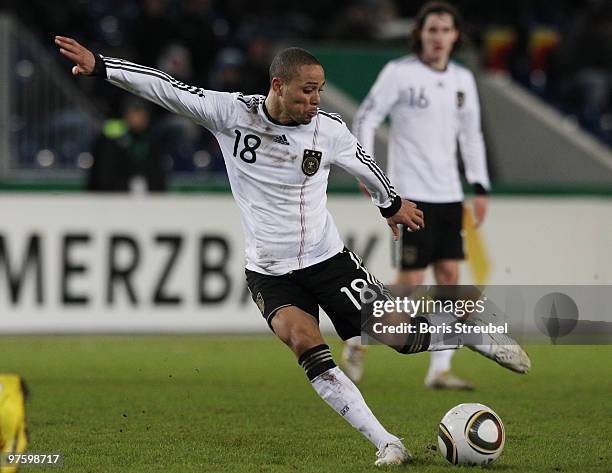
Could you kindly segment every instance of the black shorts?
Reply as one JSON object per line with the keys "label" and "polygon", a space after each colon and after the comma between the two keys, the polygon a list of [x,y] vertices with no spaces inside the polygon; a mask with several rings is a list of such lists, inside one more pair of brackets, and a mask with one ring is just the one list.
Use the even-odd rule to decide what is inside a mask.
{"label": "black shorts", "polygon": [[405,225],[402,234],[399,259],[399,266],[401,270],[424,269],[432,263],[441,260],[464,260],[464,255],[462,229],[463,202],[445,203],[430,203],[414,201],[424,214],[425,227],[422,231],[410,232]]}
{"label": "black shorts", "polygon": [[320,263],[279,276],[266,275],[249,270],[245,270],[248,286],[252,297],[270,327],[272,319],[279,309],[290,306],[296,306],[319,320],[319,306],[324,310],[332,322],[337,333],[344,340],[361,334],[361,311],[360,290],[366,286],[384,292],[383,285],[371,275],[363,265],[361,259],[349,250],[345,248],[342,252]]}

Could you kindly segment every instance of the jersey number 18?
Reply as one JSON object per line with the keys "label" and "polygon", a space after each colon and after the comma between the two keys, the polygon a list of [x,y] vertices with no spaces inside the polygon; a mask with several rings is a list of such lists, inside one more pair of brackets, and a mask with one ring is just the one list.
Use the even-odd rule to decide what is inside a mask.
{"label": "jersey number 18", "polygon": [[[256,161],[256,150],[261,144],[262,139],[258,136],[253,134],[245,134],[243,142],[243,147],[240,152],[239,156],[244,162],[252,164]],[[241,137],[242,135],[239,130],[235,130],[236,137],[233,152],[233,156],[236,157],[237,155]]]}

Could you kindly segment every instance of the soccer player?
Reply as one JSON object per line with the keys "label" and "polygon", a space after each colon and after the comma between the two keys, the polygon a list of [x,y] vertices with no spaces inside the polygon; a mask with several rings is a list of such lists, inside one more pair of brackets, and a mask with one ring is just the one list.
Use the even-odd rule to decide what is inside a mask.
{"label": "soccer player", "polygon": [[[407,463],[411,457],[399,438],[386,430],[367,406],[358,389],[334,363],[331,353],[320,332],[318,323],[319,305],[329,315],[340,337],[345,340],[361,333],[360,288],[368,283],[378,288],[379,283],[363,266],[359,257],[344,247],[326,205],[326,187],[331,164],[342,166],[363,181],[397,239],[400,223],[417,232],[424,224],[421,211],[413,204],[398,197],[386,176],[366,153],[338,116],[318,109],[320,94],[325,82],[323,67],[315,57],[300,48],[285,49],[275,57],[270,67],[271,86],[267,96],[217,92],[183,84],[161,71],[120,59],[95,55],[73,39],[59,36],[55,40],[63,55],[74,62],[73,74],[100,76],[113,84],[194,120],[214,133],[222,149],[233,194],[239,207],[246,240],[246,276],[253,299],[271,329],[294,353],[318,395],[377,447],[377,466]],[[514,371],[527,372],[531,362],[520,347],[487,338],[471,348]],[[424,333],[406,337],[402,343],[394,345],[402,353],[453,348],[443,337]],[[442,323],[441,317],[426,321],[434,325]]]}
{"label": "soccer player", "polygon": [[[435,1],[425,4],[416,16],[411,45],[415,53],[390,62],[385,66],[358,111],[354,121],[353,131],[369,155],[373,155],[375,130],[388,114],[392,118],[388,152],[388,173],[400,196],[414,202],[423,211],[427,227],[418,233],[405,228],[402,234],[399,267],[396,284],[407,289],[423,284],[425,269],[432,264],[436,283],[440,285],[457,285],[459,280],[459,263],[464,257],[462,231],[463,194],[456,156],[458,141],[467,179],[475,190],[474,209],[476,226],[480,225],[485,217],[487,206],[486,192],[490,187],[480,120],[478,95],[473,73],[449,59],[461,41],[461,20],[458,11],[448,3]],[[429,369],[425,379],[425,386],[441,389],[474,389],[471,382],[460,378],[451,372],[451,360],[454,350],[432,352]],[[357,338],[347,341],[343,355],[343,368],[355,383],[362,378],[364,349]]]}

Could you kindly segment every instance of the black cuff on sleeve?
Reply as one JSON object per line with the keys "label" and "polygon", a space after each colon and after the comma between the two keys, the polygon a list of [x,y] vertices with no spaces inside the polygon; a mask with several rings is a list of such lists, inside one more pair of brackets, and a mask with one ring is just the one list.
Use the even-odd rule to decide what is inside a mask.
{"label": "black cuff on sleeve", "polygon": [[475,183],[473,186],[474,193],[477,195],[487,195],[488,193],[487,191],[482,184],[478,183]]}
{"label": "black cuff on sleeve", "polygon": [[379,207],[380,212],[383,217],[388,218],[392,217],[394,215],[398,212],[401,207],[402,203],[402,201],[401,197],[397,196],[396,196],[389,207],[383,208]]}
{"label": "black cuff on sleeve", "polygon": [[97,77],[101,77],[105,79],[107,79],[107,73],[106,66],[102,57],[100,54],[94,53],[95,61],[95,65],[91,75]]}

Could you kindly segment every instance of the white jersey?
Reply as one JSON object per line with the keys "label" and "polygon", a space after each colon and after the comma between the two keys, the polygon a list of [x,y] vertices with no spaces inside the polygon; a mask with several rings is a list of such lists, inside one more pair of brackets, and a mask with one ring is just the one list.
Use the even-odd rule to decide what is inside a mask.
{"label": "white jersey", "polygon": [[161,71],[122,60],[100,57],[106,67],[106,77],[111,83],[191,119],[210,130],[218,141],[223,154],[233,195],[239,207],[246,240],[246,268],[267,275],[280,275],[324,261],[342,250],[343,244],[331,215],[326,207],[326,190],[331,164],[339,165],[365,183],[377,207],[391,209],[398,207],[399,199],[389,181],[371,157],[367,155],[343,122],[337,115],[319,111],[310,123],[305,125],[294,124],[282,125],[270,117],[265,106],[265,97],[211,91],[183,84]]}
{"label": "white jersey", "polygon": [[426,65],[416,56],[411,55],[389,62],[383,69],[355,117],[353,131],[368,153],[373,155],[375,129],[390,114],[391,124],[388,157],[388,174],[402,198],[434,203],[446,203],[463,201],[463,194],[456,156],[458,140],[460,147],[467,179],[470,184],[479,184],[488,190],[490,185],[486,164],[485,148],[480,123],[480,108],[475,80],[470,70],[451,62],[444,71],[438,71]]}

